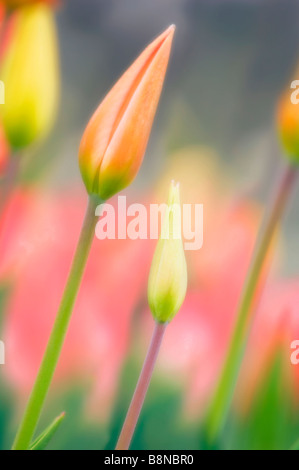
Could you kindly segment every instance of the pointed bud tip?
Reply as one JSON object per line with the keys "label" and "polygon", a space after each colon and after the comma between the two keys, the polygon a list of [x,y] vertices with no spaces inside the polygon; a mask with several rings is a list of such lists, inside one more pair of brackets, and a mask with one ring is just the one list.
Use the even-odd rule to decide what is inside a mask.
{"label": "pointed bud tip", "polygon": [[166,38],[170,38],[171,42],[172,41],[174,34],[176,30],[176,25],[173,24],[171,25],[166,29],[165,33],[164,33]]}
{"label": "pointed bud tip", "polygon": [[168,28],[167,31],[170,33],[168,34],[172,33],[173,34],[176,30],[176,26],[175,24],[171,24]]}
{"label": "pointed bud tip", "polygon": [[176,204],[180,204],[180,183],[175,181],[176,180],[172,180],[171,183],[169,194],[169,202],[168,200],[169,205]]}
{"label": "pointed bud tip", "polygon": [[169,41],[172,42],[176,27],[174,24],[172,24],[164,31],[158,36],[157,40],[160,41],[160,45],[163,45],[166,41],[169,42]]}

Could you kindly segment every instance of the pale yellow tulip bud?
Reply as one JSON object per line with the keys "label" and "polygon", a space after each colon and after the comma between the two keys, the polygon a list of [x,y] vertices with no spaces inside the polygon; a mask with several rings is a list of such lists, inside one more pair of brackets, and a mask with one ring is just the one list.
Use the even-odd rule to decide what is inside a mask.
{"label": "pale yellow tulip bud", "polygon": [[163,223],[161,237],[159,241],[155,252],[149,277],[148,292],[148,297],[149,305],[155,320],[161,323],[166,323],[172,320],[179,310],[185,298],[187,287],[187,269],[182,237],[181,222],[181,211],[179,185],[172,182],[169,197],[168,206]]}

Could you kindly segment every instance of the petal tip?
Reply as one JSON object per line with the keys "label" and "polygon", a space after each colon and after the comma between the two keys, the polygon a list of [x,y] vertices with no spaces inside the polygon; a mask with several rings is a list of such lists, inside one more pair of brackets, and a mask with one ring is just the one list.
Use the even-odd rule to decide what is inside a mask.
{"label": "petal tip", "polygon": [[177,27],[173,24],[172,24],[158,36],[157,40],[161,40],[160,41],[162,45],[165,41],[172,41],[176,28]]}
{"label": "petal tip", "polygon": [[166,37],[171,37],[171,38],[173,37],[176,30],[176,26],[177,25],[173,24],[169,26],[165,32]]}

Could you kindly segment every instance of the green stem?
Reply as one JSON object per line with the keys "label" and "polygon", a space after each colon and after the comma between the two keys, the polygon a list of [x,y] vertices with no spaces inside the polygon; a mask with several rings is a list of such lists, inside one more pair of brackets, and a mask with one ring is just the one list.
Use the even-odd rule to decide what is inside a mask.
{"label": "green stem", "polygon": [[30,445],[43,408],[44,403],[56,368],[63,345],[79,288],[81,283],[90,250],[94,236],[94,232],[96,224],[95,210],[98,202],[95,198],[90,197],[76,252],[57,316],[42,363],[29,399],[25,413],[13,446],[13,450],[27,450]]}
{"label": "green stem", "polygon": [[253,308],[256,291],[261,278],[262,271],[279,223],[293,187],[296,181],[297,171],[296,167],[289,166],[286,170],[279,185],[277,194],[263,229],[260,237],[241,299],[238,311],[237,318],[228,353],[222,372],[220,380],[207,415],[204,427],[204,437],[205,444],[209,447],[214,447],[223,428],[231,403],[248,337],[250,328],[251,315]]}
{"label": "green stem", "polygon": [[155,328],[149,349],[140,375],[132,400],[126,417],[123,426],[117,445],[115,450],[128,450],[132,440],[137,424],[146,396],[151,380],[154,369],[160,349],[167,325],[167,323],[162,324],[157,322]]}

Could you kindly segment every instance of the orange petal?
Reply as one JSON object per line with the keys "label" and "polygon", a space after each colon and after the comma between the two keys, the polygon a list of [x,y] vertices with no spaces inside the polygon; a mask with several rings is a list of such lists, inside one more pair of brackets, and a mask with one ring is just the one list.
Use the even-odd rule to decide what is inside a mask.
{"label": "orange petal", "polygon": [[110,186],[115,184],[122,188],[126,186],[126,181],[135,176],[141,163],[148,139],[161,91],[169,58],[170,50],[175,27],[171,26],[167,30],[151,43],[124,74],[108,94],[93,116],[86,129],[80,146],[79,157],[80,167],[84,181],[89,192],[100,192],[102,197],[109,197],[110,192],[114,193],[119,190]]}

